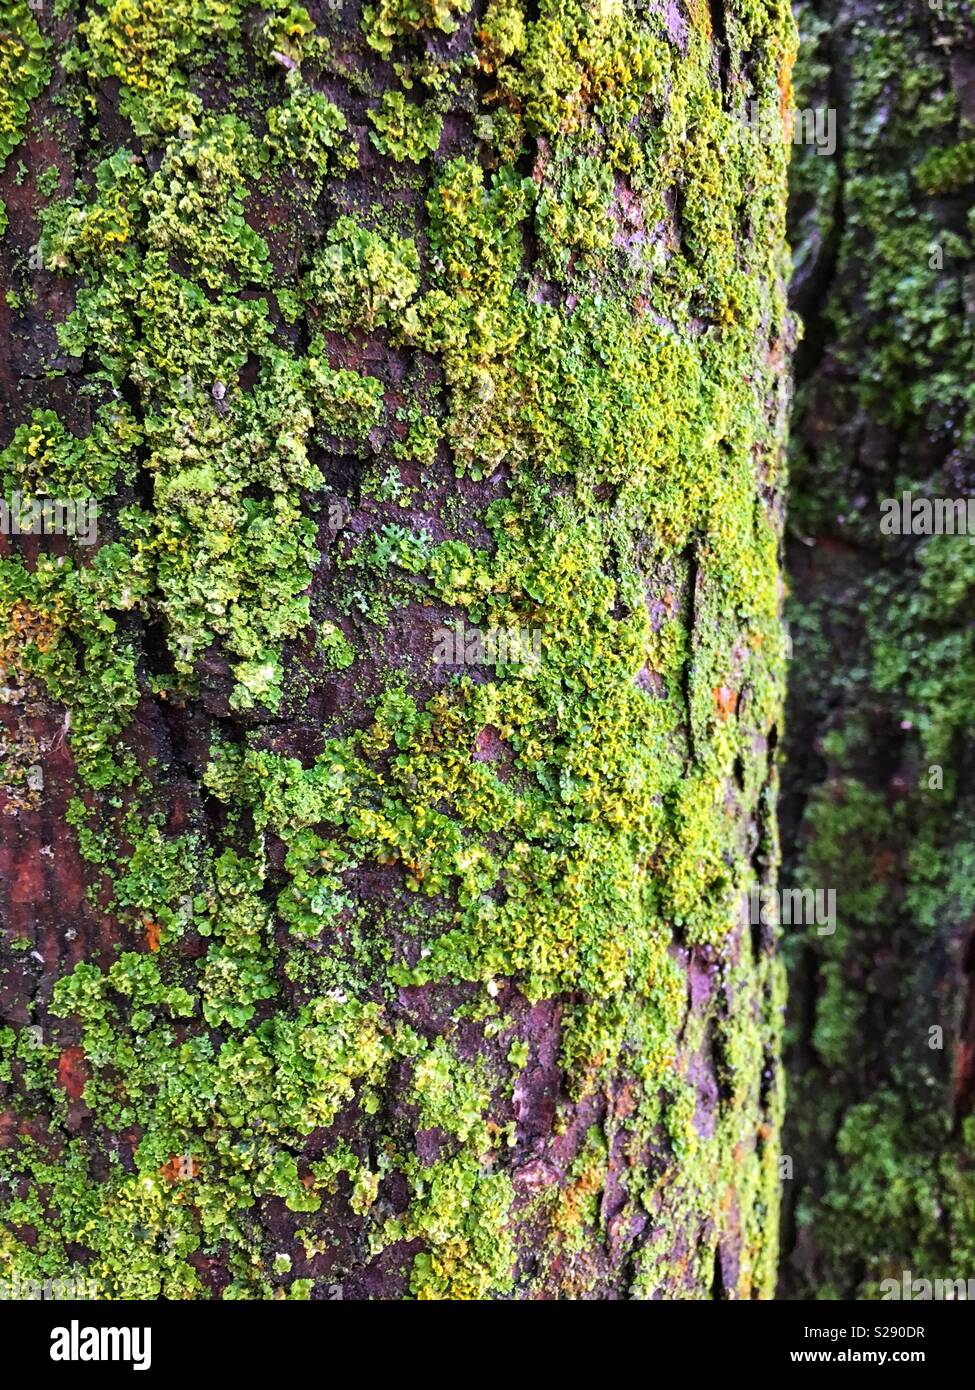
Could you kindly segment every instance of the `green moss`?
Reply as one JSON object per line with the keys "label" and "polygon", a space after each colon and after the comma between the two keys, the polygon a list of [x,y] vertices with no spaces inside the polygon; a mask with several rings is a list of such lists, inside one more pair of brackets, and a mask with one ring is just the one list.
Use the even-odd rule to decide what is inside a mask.
{"label": "green moss", "polygon": [[915,169],[915,177],[921,189],[927,194],[940,195],[956,192],[975,180],[975,140],[968,140],[946,149],[931,151]]}
{"label": "green moss", "polygon": [[[815,333],[826,349],[825,366],[799,394],[791,510],[800,533],[839,548],[793,605],[796,698],[807,728],[817,725],[818,784],[806,790],[795,879],[836,889],[836,932],[789,943],[801,1018],[813,1020],[796,1044],[789,1142],[802,1183],[796,1218],[805,1261],[795,1263],[794,1289],[802,1297],[876,1298],[882,1281],[910,1267],[930,1278],[964,1273],[972,1258],[971,1129],[954,1097],[963,1002],[945,984],[959,941],[956,927],[973,913],[971,805],[960,774],[973,697],[968,619],[975,576],[970,541],[961,535],[894,539],[880,534],[880,501],[906,490],[929,496],[955,496],[958,477],[940,462],[971,438],[970,343],[959,331],[972,245],[962,200],[931,201],[963,191],[972,176],[971,150],[946,56],[924,27],[884,5],[873,19],[852,24],[843,66],[850,106],[842,167],[842,224],[836,221],[838,188],[810,167],[830,163],[804,153],[796,166],[801,261],[818,244],[835,243],[836,265]],[[826,80],[830,17],[824,14],[808,28],[804,103],[818,104]],[[831,430],[818,431],[823,389],[830,395]],[[929,1047],[929,1028],[943,1028],[944,1050]],[[847,572],[842,552],[864,557]],[[883,441],[875,460],[868,441]]]}

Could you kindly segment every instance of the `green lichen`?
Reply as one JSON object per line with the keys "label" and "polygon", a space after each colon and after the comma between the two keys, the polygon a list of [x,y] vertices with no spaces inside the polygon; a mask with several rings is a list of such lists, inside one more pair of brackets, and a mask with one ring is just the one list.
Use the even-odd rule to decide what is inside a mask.
{"label": "green lichen", "polygon": [[[6,560],[0,572],[13,692],[66,706],[78,782],[69,820],[91,870],[93,906],[119,923],[119,950],[85,959],[55,985],[55,1039],[30,1052],[21,1031],[9,1045],[24,1106],[45,1104],[59,1138],[2,1151],[11,1228],[35,1227],[33,1244],[5,1234],[0,1259],[30,1274],[70,1270],[76,1246],[113,1297],[206,1298],[200,1254],[226,1271],[225,1298],[308,1296],[303,1260],[330,1252],[330,1214],[346,1201],[361,1243],[337,1276],[403,1245],[404,1290],[421,1299],[621,1290],[594,1254],[611,1235],[599,1201],[614,1170],[625,1227],[654,1230],[635,1256],[632,1292],[711,1291],[716,1248],[741,1244],[736,1295],[770,1293],[775,1239],[777,1084],[780,972],[739,923],[740,896],[777,858],[767,824],[783,665],[777,572],[781,361],[788,324],[781,281],[785,150],[748,141],[715,87],[710,19],[696,6],[684,42],[632,7],[544,1],[538,16],[496,0],[479,20],[471,68],[416,53],[421,39],[456,33],[466,5],[384,4],[365,11],[364,40],[431,98],[386,96],[369,108],[390,197],[362,193],[345,98],[325,99],[313,68],[330,60],[303,16],[277,7],[252,39],[235,4],[93,9],[72,65],[77,102],[109,75],[121,81],[123,110],[154,155],[111,149],[45,214],[44,265],[74,279],[75,301],[57,336],[100,397],[85,440],[40,408],[2,455],[5,479],[98,494],[111,527],[90,560]],[[557,1183],[532,1199],[542,1255],[526,1265],[513,1100],[536,1044],[513,1002],[558,1010],[556,1133],[592,1107]],[[176,769],[144,764],[138,710],[206,715],[210,752],[189,827],[164,814]],[[442,671],[421,639],[424,622],[539,634],[540,659]],[[755,49],[764,100],[777,103],[792,54],[788,12],[777,4],[730,26],[739,50]],[[480,143],[437,159],[441,116],[457,96],[473,108],[486,73],[495,82],[478,109]],[[97,1138],[71,1131],[57,1045],[68,1039],[84,1053],[84,1105]],[[214,47],[253,85],[254,102],[216,103],[199,79]],[[347,479],[359,511],[321,554],[325,500]],[[708,1052],[720,1077],[714,1115],[698,1115],[697,1054]],[[286,185],[297,213],[283,252],[275,218],[254,211]],[[298,1217],[286,1256],[266,1244],[267,1207]],[[688,1008],[689,952],[713,966],[714,989]],[[299,756],[286,730],[315,734]],[[537,169],[518,165],[531,136]]]}
{"label": "green lichen", "polygon": [[302,287],[306,300],[318,310],[323,327],[336,331],[348,331],[361,323],[367,328],[400,326],[405,311],[419,290],[419,260],[414,243],[404,238],[386,239],[356,223],[352,218],[342,217],[328,233],[326,248],[317,254]]}
{"label": "green lichen", "polygon": [[347,124],[343,113],[320,93],[308,87],[301,76],[300,69],[296,68],[287,75],[288,101],[268,109],[265,142],[278,158],[292,168],[304,172],[311,178],[313,188],[318,188],[329,174],[355,169],[357,162],[345,138]]}
{"label": "green lichen", "polygon": [[362,24],[363,32],[369,45],[383,57],[390,57],[397,41],[413,36],[425,29],[436,30],[446,34],[454,33],[458,26],[458,16],[463,16],[470,10],[472,0],[381,0],[378,5],[365,7]]}
{"label": "green lichen", "polygon": [[22,140],[30,104],[41,93],[51,75],[50,40],[41,30],[31,9],[24,0],[8,0],[0,17],[0,168]]}
{"label": "green lichen", "polygon": [[403,93],[395,91],[384,93],[379,111],[370,111],[369,117],[375,129],[370,134],[371,141],[380,152],[401,161],[408,160],[418,163],[438,149],[441,137],[442,117],[433,104],[418,105],[407,100]]}

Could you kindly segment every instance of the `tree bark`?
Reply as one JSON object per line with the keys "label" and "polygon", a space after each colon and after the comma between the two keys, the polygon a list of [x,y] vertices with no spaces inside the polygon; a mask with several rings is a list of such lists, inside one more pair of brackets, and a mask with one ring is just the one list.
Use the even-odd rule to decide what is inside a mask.
{"label": "tree bark", "polygon": [[837,929],[832,936],[797,935],[790,944],[792,1034],[786,1147],[796,1176],[787,1187],[783,1292],[795,1297],[903,1297],[912,1280],[967,1279],[975,1273],[973,1139],[973,824],[971,710],[973,553],[968,534],[887,534],[881,526],[884,500],[966,498],[975,483],[971,404],[973,329],[971,206],[975,109],[975,34],[967,7],[842,2],[801,11],[801,104],[837,109],[840,147],[833,161],[799,150],[793,173],[794,298],[807,324],[798,353],[788,556],[793,588],[788,769],[782,828],[789,882],[836,889]]}
{"label": "tree bark", "polygon": [[300,6],[154,0],[26,5],[5,6],[3,44],[22,57],[2,192],[10,225],[2,243],[6,494],[97,500],[97,536],[6,536],[2,575],[5,668],[0,1186],[6,1211],[0,1266],[6,1278],[86,1278],[111,1298],[741,1298],[772,1294],[777,1240],[782,980],[774,927],[742,920],[742,895],[776,880],[775,759],[784,659],[780,620],[781,454],[791,327],[783,292],[786,143],[764,141],[744,119],[749,102],[775,117],[788,104],[795,33],[784,4],[420,0]]}

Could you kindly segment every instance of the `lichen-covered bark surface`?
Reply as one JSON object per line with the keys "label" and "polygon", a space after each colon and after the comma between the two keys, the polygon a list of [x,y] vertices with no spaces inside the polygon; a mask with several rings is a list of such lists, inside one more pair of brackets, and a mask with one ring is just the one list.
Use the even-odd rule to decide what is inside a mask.
{"label": "lichen-covered bark surface", "polygon": [[783,838],[790,880],[836,890],[838,927],[831,937],[804,930],[790,937],[792,1039],[786,1148],[795,1163],[786,1206],[783,1290],[796,1297],[890,1297],[883,1280],[962,1278],[975,1276],[975,1005],[972,946],[975,905],[975,790],[972,736],[975,550],[970,535],[885,535],[882,502],[891,498],[964,498],[975,493],[972,191],[975,180],[975,26],[970,8],[948,0],[942,7],[845,0],[801,10],[801,104],[837,108],[840,149],[832,161],[803,149],[794,162],[795,298],[807,328],[798,355],[789,549],[794,647]]}
{"label": "lichen-covered bark surface", "polygon": [[[772,1292],[777,1233],[782,986],[772,930],[740,924],[740,895],[775,878],[774,763],[783,657],[779,616],[780,458],[790,326],[782,288],[786,149],[741,122],[747,101],[775,114],[790,103],[793,20],[780,0],[635,5],[614,0],[389,0],[253,7],[240,0],[5,1],[0,48],[12,95],[2,100],[4,375],[4,495],[97,498],[98,541],[6,536],[1,569],[4,728],[0,1124],[0,1275],[86,1277],[113,1298],[760,1297]],[[493,662],[478,634],[520,631],[531,659]]]}

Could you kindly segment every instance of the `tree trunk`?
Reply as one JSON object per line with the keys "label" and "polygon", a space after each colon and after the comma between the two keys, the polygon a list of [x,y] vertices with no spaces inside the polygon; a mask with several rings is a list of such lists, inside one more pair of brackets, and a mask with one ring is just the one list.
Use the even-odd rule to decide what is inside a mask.
{"label": "tree trunk", "polygon": [[802,150],[794,168],[795,298],[807,324],[799,351],[790,516],[795,658],[791,676],[790,757],[783,834],[790,880],[837,891],[836,934],[796,937],[790,949],[792,1039],[786,1147],[796,1171],[786,1208],[784,1291],[799,1297],[900,1297],[907,1282],[975,1276],[975,1173],[972,1166],[975,1083],[973,756],[971,734],[975,553],[970,535],[890,532],[885,500],[962,498],[975,492],[972,416],[973,314],[971,191],[975,173],[975,31],[965,7],[841,1],[801,12],[802,104],[837,108],[841,147],[833,162]]}
{"label": "tree trunk", "polygon": [[644,6],[612,0],[380,0],[374,5],[145,0],[28,6],[5,6],[1,53],[18,56],[2,191],[6,409],[5,495],[97,501],[97,540],[79,511],[76,535],[9,536],[2,566],[5,728],[0,1179],[7,1223],[0,1260],[6,1278],[85,1278],[114,1298],[739,1298],[771,1295],[777,1242],[782,984],[773,928],[743,919],[741,895],[775,882],[775,754],[783,663],[778,566],[789,319],[782,289],[786,144],[743,120],[749,102],[774,119],[790,102],[793,22],[783,3]]}

